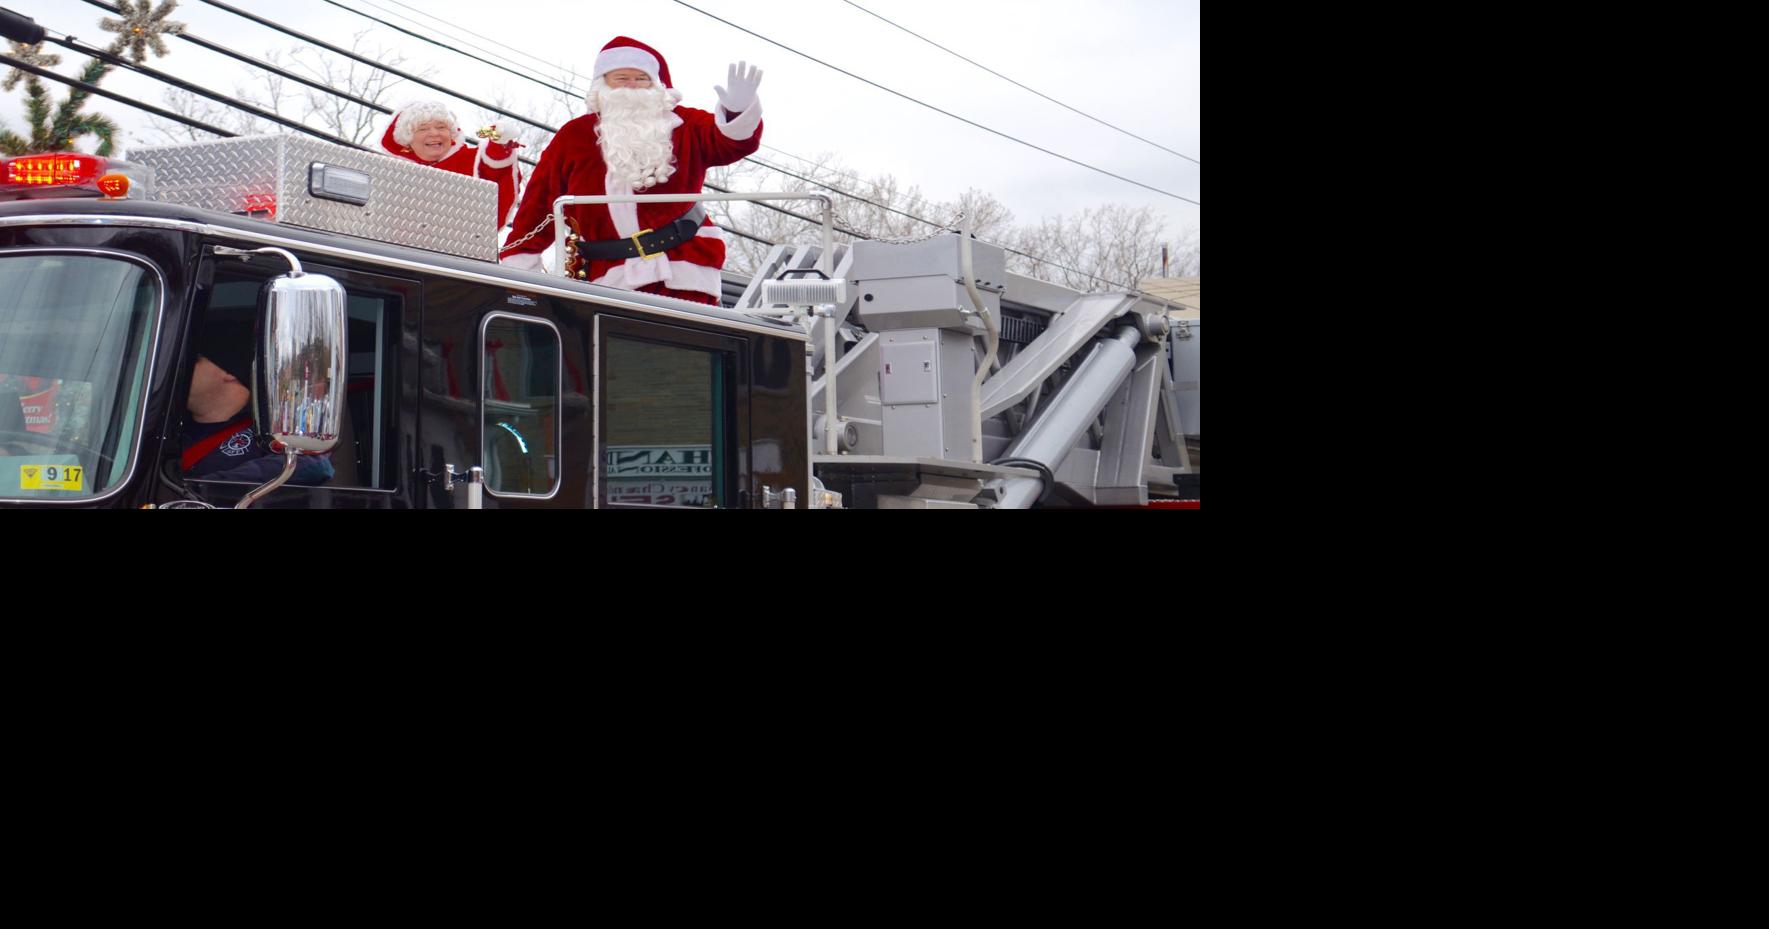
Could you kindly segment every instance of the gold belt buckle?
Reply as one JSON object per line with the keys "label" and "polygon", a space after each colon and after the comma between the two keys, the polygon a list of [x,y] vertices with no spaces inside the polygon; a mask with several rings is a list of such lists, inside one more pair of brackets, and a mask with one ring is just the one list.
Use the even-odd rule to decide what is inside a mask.
{"label": "gold belt buckle", "polygon": [[647,254],[644,249],[642,244],[639,240],[640,236],[653,233],[655,229],[645,229],[629,237],[634,244],[640,258],[643,260],[650,260],[662,253],[653,253]]}

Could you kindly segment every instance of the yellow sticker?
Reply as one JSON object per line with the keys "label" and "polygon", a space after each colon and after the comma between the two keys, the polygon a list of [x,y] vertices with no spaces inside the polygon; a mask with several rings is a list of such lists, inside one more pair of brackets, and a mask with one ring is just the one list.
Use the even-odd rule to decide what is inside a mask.
{"label": "yellow sticker", "polygon": [[79,492],[83,490],[85,467],[74,465],[21,465],[20,470],[20,489],[25,490],[45,490]]}

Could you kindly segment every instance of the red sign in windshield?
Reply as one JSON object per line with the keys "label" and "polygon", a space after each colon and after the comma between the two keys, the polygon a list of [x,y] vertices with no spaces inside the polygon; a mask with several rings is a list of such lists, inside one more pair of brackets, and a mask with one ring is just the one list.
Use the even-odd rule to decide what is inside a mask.
{"label": "red sign in windshield", "polygon": [[[56,420],[56,400],[61,385],[61,381],[51,381],[46,389],[38,390],[34,393],[20,395],[19,400],[22,410],[26,430],[35,433],[50,433],[55,430]],[[33,381],[42,382],[44,378],[27,378],[27,382]],[[27,384],[31,387],[40,386]]]}

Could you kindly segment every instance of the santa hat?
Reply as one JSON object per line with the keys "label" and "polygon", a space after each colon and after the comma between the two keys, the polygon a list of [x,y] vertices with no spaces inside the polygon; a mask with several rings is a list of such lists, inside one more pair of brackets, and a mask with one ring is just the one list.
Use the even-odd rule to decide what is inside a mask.
{"label": "santa hat", "polygon": [[660,53],[646,44],[625,36],[618,36],[603,47],[595,61],[592,81],[597,81],[610,71],[626,68],[638,69],[649,75],[654,83],[660,83],[667,88],[673,88],[667,64]]}
{"label": "santa hat", "polygon": [[405,154],[411,151],[409,147],[417,127],[434,120],[445,120],[454,130],[455,149],[465,144],[466,139],[453,112],[443,102],[431,100],[409,103],[397,111],[384,134],[381,143],[384,149],[393,154]]}

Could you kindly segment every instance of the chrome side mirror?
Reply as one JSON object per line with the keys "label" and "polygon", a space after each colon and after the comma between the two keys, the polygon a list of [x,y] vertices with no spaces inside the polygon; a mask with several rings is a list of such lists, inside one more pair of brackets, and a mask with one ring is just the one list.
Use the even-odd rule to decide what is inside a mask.
{"label": "chrome side mirror", "polygon": [[291,273],[265,282],[258,299],[259,340],[255,353],[252,383],[252,406],[259,434],[272,439],[271,449],[285,456],[281,475],[245,495],[234,508],[245,509],[286,482],[293,474],[299,456],[328,453],[337,445],[346,368],[347,296],[342,284],[324,275],[305,273],[295,255],[281,248],[242,249],[215,245],[214,255],[244,259],[263,253],[277,254],[290,263]]}
{"label": "chrome side mirror", "polygon": [[262,328],[259,360],[262,377],[254,378],[255,401],[262,433],[300,455],[331,452],[339,438],[346,365],[347,296],[343,285],[328,276],[296,272],[266,282],[260,296]]}

